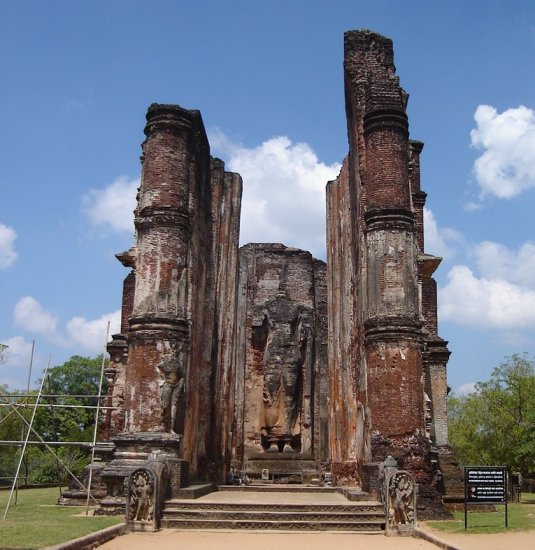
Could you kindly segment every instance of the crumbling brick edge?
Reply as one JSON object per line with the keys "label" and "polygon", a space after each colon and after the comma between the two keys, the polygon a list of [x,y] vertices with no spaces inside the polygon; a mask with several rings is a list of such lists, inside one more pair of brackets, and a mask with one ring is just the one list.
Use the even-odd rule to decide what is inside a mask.
{"label": "crumbling brick edge", "polygon": [[126,523],[122,523],[104,529],[57,545],[45,547],[41,550],[90,550],[99,546],[113,539],[126,533]]}
{"label": "crumbling brick edge", "polygon": [[420,538],[429,542],[444,550],[463,550],[447,542],[420,528],[416,527],[414,531],[413,536],[416,538]]}

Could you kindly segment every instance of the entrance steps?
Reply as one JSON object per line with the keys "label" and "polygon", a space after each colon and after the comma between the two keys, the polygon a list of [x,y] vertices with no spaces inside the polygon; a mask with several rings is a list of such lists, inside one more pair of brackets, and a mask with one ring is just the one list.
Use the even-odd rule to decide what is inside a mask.
{"label": "entrance steps", "polygon": [[364,493],[353,491],[353,498],[358,492],[358,498],[351,500],[345,495],[343,489],[331,488],[279,486],[275,488],[260,486],[236,487],[220,487],[219,490],[194,500],[186,499],[171,499],[166,502],[161,523],[161,528],[192,529],[233,529],[288,530],[307,531],[316,530],[370,532],[381,532],[385,529],[384,505],[371,499]]}

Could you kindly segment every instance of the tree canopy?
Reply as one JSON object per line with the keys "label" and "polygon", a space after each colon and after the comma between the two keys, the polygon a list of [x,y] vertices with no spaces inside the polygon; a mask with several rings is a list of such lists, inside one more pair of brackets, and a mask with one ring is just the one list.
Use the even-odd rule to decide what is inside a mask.
{"label": "tree canopy", "polygon": [[[84,407],[96,405],[102,362],[102,356],[92,358],[77,356],[73,356],[63,364],[49,369],[43,385],[43,394],[56,396],[41,398],[41,405],[51,405],[38,407],[34,421],[34,430],[46,441],[77,442],[91,442],[93,438],[95,419],[95,409]],[[23,463],[22,475],[26,483],[40,483],[55,482],[67,479],[67,475],[59,465],[56,460],[44,447],[30,445],[26,451]],[[4,406],[0,408],[0,440],[19,441],[27,431],[27,427],[11,407]],[[56,447],[55,451],[72,471],[81,471],[87,461],[88,451],[77,446]],[[13,475],[20,455],[17,447],[4,447],[0,459],[0,478],[7,478]],[[35,398],[9,397],[9,389],[4,386],[0,390],[12,403],[18,406],[18,410],[28,422],[33,412]],[[102,396],[106,393],[107,386],[103,385]],[[36,436],[32,433],[29,440],[37,440]]]}
{"label": "tree canopy", "polygon": [[6,362],[7,352],[8,346],[0,343],[0,364],[2,364]]}
{"label": "tree canopy", "polygon": [[495,465],[506,465],[526,476],[535,476],[535,360],[517,354],[506,358],[504,362],[494,369],[488,381],[476,383],[474,392],[464,396],[453,396],[449,398],[449,434],[450,442],[462,464]]}

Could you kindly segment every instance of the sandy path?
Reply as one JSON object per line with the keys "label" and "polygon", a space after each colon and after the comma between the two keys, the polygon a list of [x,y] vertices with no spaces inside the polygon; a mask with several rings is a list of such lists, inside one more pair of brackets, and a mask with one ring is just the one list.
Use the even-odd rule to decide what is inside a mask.
{"label": "sandy path", "polygon": [[165,530],[155,533],[131,533],[115,539],[99,547],[99,550],[190,550],[273,550],[278,548],[296,550],[406,550],[436,550],[437,546],[422,540],[411,538],[393,538],[385,537],[382,533],[369,535],[359,534],[324,532],[300,533],[220,531]]}
{"label": "sandy path", "polygon": [[499,533],[487,535],[481,534],[453,534],[431,529],[425,525],[424,529],[438,538],[449,543],[462,550],[535,550],[535,531],[531,531],[507,533]]}
{"label": "sandy path", "polygon": [[[256,532],[226,531],[164,530],[156,533],[131,533],[117,538],[99,547],[103,550],[225,550],[272,550],[276,548],[291,548],[291,550],[411,550],[436,550],[438,547],[428,542],[413,538],[386,537],[382,534],[361,534],[326,532],[300,533],[255,531]],[[535,531],[485,535],[463,534],[448,534],[425,527],[426,531],[462,550],[535,550]]]}

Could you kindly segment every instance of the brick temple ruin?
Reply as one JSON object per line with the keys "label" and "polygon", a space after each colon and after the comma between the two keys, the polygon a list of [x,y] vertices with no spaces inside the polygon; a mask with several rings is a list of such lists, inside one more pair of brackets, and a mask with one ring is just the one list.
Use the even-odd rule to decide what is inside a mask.
{"label": "brick temple ruin", "polygon": [[313,258],[309,252],[276,244],[249,244],[238,248],[242,181],[238,174],[226,172],[223,161],[212,157],[200,111],[156,103],[148,109],[142,157],[142,175],[135,213],[135,246],[117,257],[130,271],[124,282],[121,331],[109,345],[109,404],[116,408],[106,416],[102,432],[109,454],[102,476],[108,486],[107,507],[122,500],[124,479],[134,477],[141,494],[153,476],[136,471],[146,463],[164,461],[167,473],[160,491],[172,494],[194,481],[224,483],[230,471],[245,473],[252,480],[314,483],[329,476],[334,486],[359,487],[372,493],[378,478],[378,464],[391,455],[418,483],[418,507],[429,515],[442,511],[440,450],[447,455],[446,364],[450,353],[437,332],[437,290],[433,274],[441,259],[424,252],[423,210],[427,194],[420,188],[420,154],[424,144],[410,139],[406,108],[408,97],[395,74],[392,40],[366,30],[345,33],[344,73],[349,149],[338,178],[327,183],[327,263]]}

